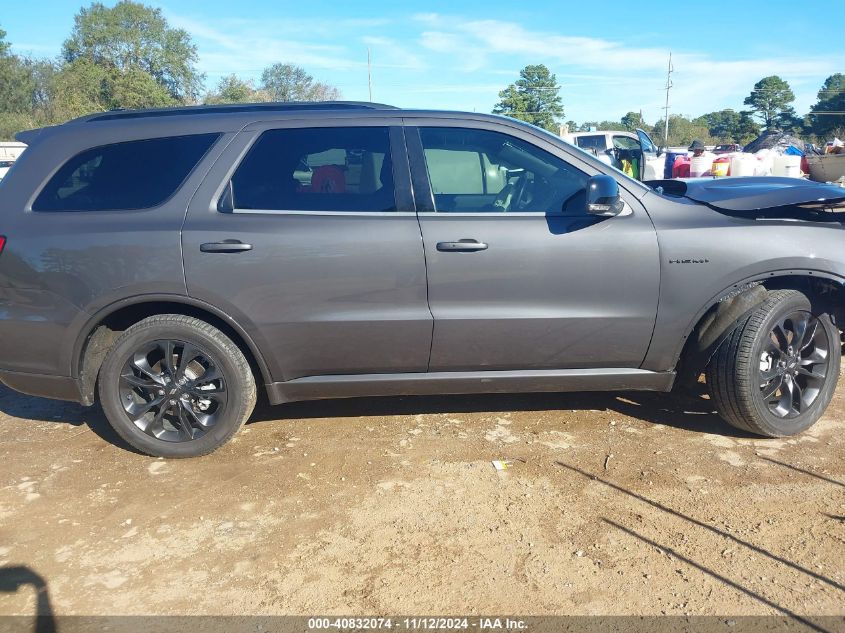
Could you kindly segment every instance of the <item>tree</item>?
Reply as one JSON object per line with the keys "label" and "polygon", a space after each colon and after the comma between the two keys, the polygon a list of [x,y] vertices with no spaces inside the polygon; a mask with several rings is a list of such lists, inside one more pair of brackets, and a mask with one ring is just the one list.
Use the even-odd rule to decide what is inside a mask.
{"label": "tree", "polygon": [[623,126],[617,121],[609,120],[605,120],[597,123],[595,126],[599,131],[619,131]]}
{"label": "tree", "polygon": [[10,53],[10,44],[5,40],[7,33],[4,29],[0,28],[0,58],[8,56]]}
{"label": "tree", "polygon": [[632,131],[638,128],[642,129],[645,128],[645,123],[640,112],[630,111],[620,119],[625,130]]}
{"label": "tree", "polygon": [[277,63],[264,69],[261,78],[261,86],[272,101],[286,102],[297,101],[332,101],[340,98],[340,93],[337,88],[321,82],[315,82],[313,77],[302,68],[289,63]]}
{"label": "tree", "polygon": [[661,146],[688,146],[694,140],[700,140],[708,145],[713,140],[710,135],[707,126],[698,120],[693,121],[686,117],[679,115],[670,115],[669,120],[669,139],[664,139],[664,132],[665,120],[658,121],[652,129],[650,136]]}
{"label": "tree", "polygon": [[18,113],[28,110],[31,106],[30,96],[32,92],[31,79],[30,75],[21,59],[11,53],[11,46],[6,40],[6,31],[0,28],[0,84],[3,88],[0,92],[0,112],[7,113]]}
{"label": "tree", "polygon": [[61,67],[55,74],[50,86],[51,96],[48,108],[50,120],[62,121],[94,112],[123,108],[143,108],[172,106],[177,104],[168,91],[149,74],[138,68],[128,68],[122,71],[116,68],[96,63],[90,59],[80,58]]}
{"label": "tree", "polygon": [[741,111],[739,120],[734,129],[734,140],[739,143],[746,144],[760,136],[761,130],[760,125],[753,120],[752,113],[747,111]]}
{"label": "tree", "polygon": [[268,95],[263,91],[257,90],[251,80],[245,80],[237,77],[234,73],[221,79],[218,84],[216,91],[206,96],[205,103],[210,104],[237,103],[258,102],[269,101]]}
{"label": "tree", "polygon": [[[129,0],[121,0],[112,9],[96,1],[87,8],[82,8],[75,17],[72,33],[64,43],[62,55],[65,62],[71,64],[82,60],[106,70],[107,81],[126,73],[130,76],[127,87],[137,80],[139,71],[146,73],[160,86],[173,102],[193,102],[201,89],[203,77],[196,68],[197,50],[186,31],[170,27],[160,9]],[[149,93],[149,85],[138,85],[143,90]],[[132,95],[129,101],[139,101],[138,95]]]}
{"label": "tree", "polygon": [[790,123],[795,116],[795,112],[791,105],[795,98],[789,84],[778,76],[774,75],[762,79],[756,83],[750,95],[744,99],[744,104],[750,106],[752,111],[761,119],[766,129],[772,129],[779,124]]}
{"label": "tree", "polygon": [[758,137],[760,133],[760,126],[754,121],[750,112],[746,111],[737,112],[731,109],[726,109],[704,114],[692,122],[707,127],[710,136],[717,141],[725,143],[745,143]]}
{"label": "tree", "polygon": [[558,122],[564,115],[564,110],[559,92],[560,88],[556,81],[556,77],[544,64],[526,66],[520,72],[520,79],[499,92],[499,101],[493,109],[493,113],[506,115],[538,126],[553,132],[558,130]]}
{"label": "tree", "polygon": [[11,113],[29,112],[33,107],[33,101],[36,89],[34,68],[28,60],[11,55],[0,56],[0,85],[4,86],[0,92],[0,112]]}
{"label": "tree", "polygon": [[43,123],[40,110],[49,99],[48,83],[54,67],[51,62],[34,60],[12,54],[10,44],[5,41],[6,32],[0,29],[0,102],[0,139],[11,139],[19,131]]}
{"label": "tree", "polygon": [[338,88],[322,82],[316,82],[312,88],[311,95],[314,101],[335,101],[341,98],[341,94]]}
{"label": "tree", "polygon": [[818,102],[812,106],[808,121],[810,129],[820,140],[829,140],[834,137],[840,137],[845,136],[845,74],[837,73],[827,78],[818,93]]}

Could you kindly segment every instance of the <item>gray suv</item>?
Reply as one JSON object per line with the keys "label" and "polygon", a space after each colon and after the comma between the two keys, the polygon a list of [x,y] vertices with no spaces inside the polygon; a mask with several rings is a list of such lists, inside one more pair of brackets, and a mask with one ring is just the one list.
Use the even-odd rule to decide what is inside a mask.
{"label": "gray suv", "polygon": [[555,136],[512,119],[480,114],[403,110],[373,104],[337,103],[218,106],[101,113],[17,136],[29,146],[0,187],[0,381],[21,392],[91,404],[98,400],[115,431],[136,449],[155,456],[184,457],[207,454],[231,438],[250,415],[260,385],[270,403],[370,395],[583,390],[669,390],[705,377],[714,405],[730,424],[767,437],[796,434],[813,424],[828,407],[839,373],[845,273],[844,188],[798,180],[773,178],[638,182]]}

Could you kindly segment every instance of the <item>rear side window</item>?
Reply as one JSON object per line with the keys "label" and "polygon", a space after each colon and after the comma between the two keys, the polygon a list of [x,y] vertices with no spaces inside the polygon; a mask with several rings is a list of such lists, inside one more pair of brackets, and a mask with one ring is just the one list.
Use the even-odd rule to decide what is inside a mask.
{"label": "rear side window", "polygon": [[173,195],[220,134],[202,134],[129,141],[96,147],[78,154],[63,165],[42,190],[32,207],[34,211],[84,211],[145,209],[159,205]]}
{"label": "rear side window", "polygon": [[261,135],[237,169],[231,181],[231,203],[235,210],[371,211],[396,211],[392,161],[390,155],[389,127],[328,127],[269,130]]}
{"label": "rear side window", "polygon": [[606,137],[605,135],[594,135],[590,136],[583,136],[575,138],[577,146],[583,149],[594,149],[598,151],[603,151],[607,150]]}

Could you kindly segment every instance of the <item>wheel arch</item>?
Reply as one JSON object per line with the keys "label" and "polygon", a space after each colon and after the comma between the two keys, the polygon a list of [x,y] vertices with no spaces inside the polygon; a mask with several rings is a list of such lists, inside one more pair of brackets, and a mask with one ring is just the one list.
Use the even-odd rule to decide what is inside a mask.
{"label": "wheel arch", "polygon": [[801,291],[815,304],[834,317],[834,322],[841,330],[845,319],[845,279],[838,275],[823,271],[804,269],[797,269],[761,273],[734,283],[713,297],[701,307],[687,329],[674,358],[674,366],[678,376],[676,384],[683,386],[695,381],[704,369],[715,351],[749,312],[765,301],[769,291],[780,289],[792,289]]}
{"label": "wheel arch", "polygon": [[98,310],[85,324],[76,338],[71,353],[71,364],[72,377],[78,380],[82,403],[86,405],[93,404],[97,376],[101,365],[117,334],[138,321],[157,314],[182,314],[203,320],[223,331],[244,353],[254,373],[265,385],[273,382],[271,374],[258,346],[248,332],[230,316],[211,305],[189,297],[177,295],[145,295],[115,302]]}

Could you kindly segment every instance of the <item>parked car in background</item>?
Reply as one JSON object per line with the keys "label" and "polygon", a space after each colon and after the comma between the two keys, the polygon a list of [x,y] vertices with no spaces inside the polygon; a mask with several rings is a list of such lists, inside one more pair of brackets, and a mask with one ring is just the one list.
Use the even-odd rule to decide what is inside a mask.
{"label": "parked car in background", "polygon": [[8,160],[0,160],[0,180],[2,180],[5,176],[14,163],[14,161]]}
{"label": "parked car in background", "polygon": [[26,148],[26,144],[18,141],[0,141],[0,178],[2,178],[17,158],[23,153]]}
{"label": "parked car in background", "polygon": [[26,148],[26,144],[16,141],[0,141],[0,181],[4,178],[18,157],[23,153]]}
{"label": "parked car in background", "polygon": [[743,146],[738,144],[719,144],[721,145],[716,145],[712,151],[716,154],[722,154],[739,152],[743,152]]}
{"label": "parked car in background", "polygon": [[636,134],[626,131],[604,131],[571,133],[562,137],[567,141],[597,156],[601,161],[618,169],[624,170],[623,160],[637,160],[636,170],[628,174],[640,180],[652,180],[662,178],[664,174],[664,167],[665,159],[662,152],[644,130],[637,129]]}
{"label": "parked car in background", "polygon": [[[17,135],[30,145],[0,189],[0,382],[25,393],[100,405],[117,433],[134,448],[154,456],[185,457],[207,454],[231,439],[251,414],[260,388],[270,403],[353,396],[535,391],[632,390],[670,391],[677,381],[694,385],[704,371],[713,405],[731,425],[766,436],[796,435],[819,420],[833,396],[839,374],[841,325],[845,320],[845,256],[842,245],[845,188],[794,179],[772,178],[638,182],[557,136],[514,119],[482,114],[397,109],[375,104],[333,102],[306,104],[257,104],[108,112]],[[608,142],[633,147],[628,137],[609,132]]]}

